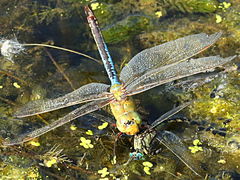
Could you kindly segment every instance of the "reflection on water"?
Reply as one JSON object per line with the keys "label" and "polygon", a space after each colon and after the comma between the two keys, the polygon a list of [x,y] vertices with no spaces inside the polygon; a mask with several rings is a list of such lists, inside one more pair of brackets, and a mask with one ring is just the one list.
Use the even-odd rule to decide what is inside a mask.
{"label": "reflection on water", "polygon": [[[125,165],[129,158],[129,153],[133,151],[133,138],[122,135],[115,144],[117,132],[108,113],[110,109],[104,108],[99,115],[86,116],[46,134],[32,142],[19,146],[1,147],[1,167],[5,170],[0,173],[2,177],[19,179],[23,177],[35,179],[39,177],[55,179],[66,177],[70,179],[94,179],[98,178],[145,179],[162,177],[162,179],[194,179],[199,178],[163,146],[158,148],[157,154],[147,155],[145,160],[133,161]],[[207,54],[220,54],[224,57],[239,53],[239,31],[237,15],[239,4],[233,3],[229,6],[212,0],[207,8],[203,1],[199,4],[191,3],[187,4],[183,2],[178,4],[174,1],[112,1],[96,4],[96,15],[103,26],[103,33],[109,43],[109,48],[115,62],[118,71],[135,54],[143,49],[187,35],[202,32],[210,33],[217,32],[221,29],[225,36]],[[239,143],[239,95],[239,72],[234,71],[228,74],[218,75],[215,80],[194,90],[187,93],[180,88],[173,88],[171,92],[167,91],[163,86],[135,97],[139,111],[143,117],[151,122],[167,107],[171,108],[175,102],[197,97],[198,101],[186,110],[187,114],[175,117],[184,121],[177,120],[166,123],[166,129],[177,134],[182,140],[187,149],[195,139],[199,139],[202,144],[203,151],[190,155],[201,163],[204,173],[212,177],[225,179],[238,176],[240,172],[237,160],[240,152]],[[28,48],[22,53],[13,58],[15,62],[14,64],[0,57],[0,113],[0,134],[2,138],[12,138],[53,121],[70,111],[74,107],[23,119],[16,119],[11,116],[21,105],[31,100],[57,97],[90,82],[109,82],[102,66],[89,59],[77,55],[55,50],[47,50],[62,69],[71,82],[72,86],[54,65],[44,47]],[[16,35],[20,43],[50,43],[82,52],[99,59],[96,47],[91,36],[82,7],[85,1],[24,1],[14,3],[3,0],[0,2],[1,14],[0,22],[1,26],[1,38],[14,39]],[[151,175],[147,175],[142,161],[149,161],[154,165],[148,169]],[[83,136],[87,145],[92,144],[91,149],[81,145]],[[216,13],[224,20],[220,23],[216,23]],[[110,124],[104,129],[99,129],[106,120]],[[217,95],[209,96],[213,91]],[[158,12],[162,12],[161,17]],[[138,17],[138,21],[133,20]],[[234,61],[239,62],[239,58]],[[195,14],[199,12],[204,14]]]}

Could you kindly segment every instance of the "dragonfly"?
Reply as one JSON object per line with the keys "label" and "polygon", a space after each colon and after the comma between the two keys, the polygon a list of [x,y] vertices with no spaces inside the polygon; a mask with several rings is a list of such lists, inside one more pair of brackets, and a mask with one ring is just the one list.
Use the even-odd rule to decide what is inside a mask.
{"label": "dragonfly", "polygon": [[97,20],[92,11],[87,5],[84,8],[91,31],[108,76],[112,85],[101,83],[90,83],[82,86],[74,91],[60,97],[53,99],[32,101],[21,107],[13,116],[20,118],[36,115],[44,113],[79,104],[84,104],[61,118],[43,127],[22,135],[4,144],[9,145],[19,144],[40,136],[77,118],[100,109],[110,104],[112,113],[116,120],[116,125],[119,131],[128,135],[134,135],[138,133],[142,121],[140,116],[137,112],[132,96],[169,82],[203,72],[212,71],[217,67],[221,67],[235,58],[237,56],[232,56],[224,58],[219,56],[213,56],[194,59],[192,57],[206,49],[215,43],[221,36],[223,32],[219,32],[209,35],[203,33],[186,36],[142,51],[133,57],[123,68],[118,76],[108,49],[100,30]]}
{"label": "dragonfly", "polygon": [[202,169],[200,166],[200,163],[196,160],[192,158],[190,151],[186,147],[182,141],[180,137],[179,137],[175,134],[169,131],[163,130],[162,127],[158,127],[163,124],[162,123],[166,121],[174,115],[181,111],[183,109],[192,104],[192,102],[188,102],[174,108],[161,116],[157,119],[146,129],[140,133],[134,136],[134,146],[133,146],[135,151],[130,153],[130,159],[140,160],[144,159],[144,154],[150,154],[155,151],[159,144],[159,143],[163,145],[176,156],[180,160],[193,172],[197,175],[201,177]]}

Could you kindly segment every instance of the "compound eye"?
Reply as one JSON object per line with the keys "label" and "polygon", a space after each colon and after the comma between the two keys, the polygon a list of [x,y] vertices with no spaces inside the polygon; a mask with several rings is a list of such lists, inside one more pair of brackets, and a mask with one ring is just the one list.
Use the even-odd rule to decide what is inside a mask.
{"label": "compound eye", "polygon": [[127,126],[130,126],[134,124],[134,121],[131,121],[129,120],[125,123],[123,123]]}

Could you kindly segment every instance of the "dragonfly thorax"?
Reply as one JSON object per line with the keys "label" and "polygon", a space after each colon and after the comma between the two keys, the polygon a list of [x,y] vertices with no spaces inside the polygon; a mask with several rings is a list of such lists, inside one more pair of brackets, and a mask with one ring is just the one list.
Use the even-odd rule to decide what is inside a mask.
{"label": "dragonfly thorax", "polygon": [[113,95],[116,100],[119,101],[126,99],[126,96],[125,89],[124,89],[122,84],[115,84],[111,86],[110,91]]}

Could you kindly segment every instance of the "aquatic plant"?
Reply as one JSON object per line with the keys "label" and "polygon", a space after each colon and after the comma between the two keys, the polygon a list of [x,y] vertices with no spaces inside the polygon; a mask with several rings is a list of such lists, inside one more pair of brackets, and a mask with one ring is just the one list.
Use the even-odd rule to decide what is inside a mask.
{"label": "aquatic plant", "polygon": [[203,148],[200,146],[199,145],[203,144],[197,139],[196,138],[193,142],[193,145],[195,146],[191,146],[187,147],[191,150],[191,153],[195,153],[199,151],[203,151]]}
{"label": "aquatic plant", "polygon": [[58,163],[69,162],[71,162],[65,154],[62,154],[63,149],[59,149],[59,145],[54,145],[51,149],[42,155],[40,155],[40,160],[41,160],[44,162],[40,164],[47,167],[52,167],[54,165]]}
{"label": "aquatic plant", "polygon": [[9,165],[2,163],[1,164],[1,170],[0,175],[2,180],[6,179],[19,180],[27,179],[36,180],[41,179],[42,177],[39,172],[37,167],[21,168],[17,167],[13,165]]}
{"label": "aquatic plant", "polygon": [[150,162],[146,161],[142,163],[144,167],[144,171],[147,175],[151,175],[150,168],[154,167],[152,166],[154,165]]}
{"label": "aquatic plant", "polygon": [[108,168],[104,167],[103,169],[99,170],[98,169],[98,174],[101,174],[102,179],[103,178],[110,174],[108,171]]}
{"label": "aquatic plant", "polygon": [[[218,3],[216,0],[163,0],[164,4],[165,4],[166,8],[173,8],[185,13],[194,13],[198,12],[203,13],[210,13],[216,11]],[[169,6],[166,6],[167,5]]]}
{"label": "aquatic plant", "polygon": [[89,148],[93,148],[94,147],[92,143],[91,145],[91,140],[89,139],[84,138],[86,137],[81,137],[80,140],[81,141],[80,145],[87,149]]}

